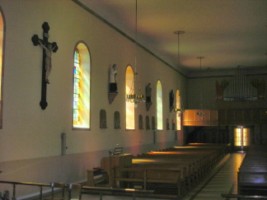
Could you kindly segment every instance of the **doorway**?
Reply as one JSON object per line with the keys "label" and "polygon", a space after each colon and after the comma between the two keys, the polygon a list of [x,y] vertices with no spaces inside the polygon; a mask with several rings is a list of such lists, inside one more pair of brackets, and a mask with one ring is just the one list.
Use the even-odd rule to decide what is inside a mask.
{"label": "doorway", "polygon": [[234,146],[235,150],[242,151],[246,150],[249,147],[250,143],[250,128],[242,126],[238,126],[234,128]]}

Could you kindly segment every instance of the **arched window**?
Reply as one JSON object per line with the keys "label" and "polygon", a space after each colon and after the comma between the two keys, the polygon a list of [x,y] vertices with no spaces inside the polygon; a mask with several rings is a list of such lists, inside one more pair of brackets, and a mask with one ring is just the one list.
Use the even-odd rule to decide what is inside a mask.
{"label": "arched window", "polygon": [[74,57],[73,80],[73,128],[84,128],[89,129],[90,127],[90,58],[89,51],[87,47],[84,43],[80,42],[82,43],[78,43],[75,49],[74,53]]}
{"label": "arched window", "polygon": [[175,96],[176,100],[176,110],[175,108],[176,112],[176,130],[181,130],[181,104],[180,91],[178,90],[176,90],[176,98]]}
{"label": "arched window", "polygon": [[4,22],[4,18],[0,7],[0,128],[2,128],[2,108],[3,104],[2,89],[3,73],[3,59],[4,43],[4,29],[5,31],[4,24],[5,26]]}
{"label": "arched window", "polygon": [[[135,104],[126,100],[126,129],[133,130],[131,129],[135,129]],[[132,91],[134,91],[134,72],[131,66],[127,66],[126,70],[125,79],[125,91],[126,95],[125,96],[131,92]]]}
{"label": "arched window", "polygon": [[157,114],[156,112],[157,120],[157,130],[163,130],[163,108],[162,91],[162,86],[160,81],[158,79],[156,86],[156,110]]}

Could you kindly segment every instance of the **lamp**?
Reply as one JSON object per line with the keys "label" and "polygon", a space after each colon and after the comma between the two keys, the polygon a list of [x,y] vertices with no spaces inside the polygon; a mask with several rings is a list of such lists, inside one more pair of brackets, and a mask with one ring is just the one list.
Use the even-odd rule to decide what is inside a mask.
{"label": "lamp", "polygon": [[134,77],[132,85],[130,89],[130,91],[126,96],[126,100],[129,102],[136,104],[136,105],[140,103],[145,102],[145,98],[143,94],[141,93],[141,89],[138,90],[138,92],[134,92],[136,91],[134,88],[135,77],[137,74],[138,73],[134,73]]}
{"label": "lamp", "polygon": [[[190,109],[184,110],[183,115],[183,125],[186,126],[218,126],[218,110],[214,109],[210,109],[208,108],[204,109],[203,102],[204,104],[203,91],[204,93],[203,83],[200,82],[200,93],[199,97],[200,105],[198,109]],[[202,71],[202,61],[204,58],[203,56],[198,56],[197,59],[199,59],[200,74]],[[201,74],[198,76],[201,77]],[[206,103],[205,108],[207,105]]]}
{"label": "lamp", "polygon": [[[136,79],[138,75],[137,70],[137,57],[135,54],[135,61],[134,74],[132,86],[131,85],[130,91],[127,95],[126,93],[126,100],[129,102],[134,103],[137,107],[137,104],[144,102],[145,102],[145,96],[141,93],[141,89],[138,90],[138,92],[136,91],[134,86],[135,86]],[[135,11],[135,25],[136,23],[135,32],[135,48],[137,52],[137,7],[137,0],[136,0]]]}
{"label": "lamp", "polygon": [[141,94],[130,93],[132,94],[128,94],[127,97],[127,101],[131,102],[132,103],[139,104],[137,103],[145,102],[145,100],[144,95],[140,93]]}
{"label": "lamp", "polygon": [[[181,64],[180,63],[180,35],[185,33],[185,31],[179,30],[175,31],[174,30],[174,34],[178,35],[177,36],[177,65]],[[182,110],[181,105],[178,107],[174,107],[173,110],[175,112],[181,112]],[[181,99],[180,102],[181,104]]]}
{"label": "lamp", "polygon": [[178,30],[173,33],[177,35],[177,62],[178,66],[180,62],[180,52],[179,48],[180,42],[180,35],[185,33],[185,31],[179,30]]}
{"label": "lamp", "polygon": [[[201,84],[201,89],[200,93],[201,91],[200,98],[200,106],[202,110],[203,108],[203,84]],[[200,60],[199,61],[200,72],[201,74],[202,68],[202,59],[204,59],[204,57],[203,56],[199,56],[196,58]]]}
{"label": "lamp", "polygon": [[[197,116],[202,117],[200,118],[204,118],[206,114],[205,113],[203,110],[203,85],[201,85],[201,89],[200,93],[201,91],[200,98],[200,109],[202,109],[196,112]],[[203,56],[198,56],[197,59],[199,59],[199,60],[200,74],[202,70],[202,59],[204,59],[204,58]]]}
{"label": "lamp", "polygon": [[174,108],[173,111],[176,112],[181,112],[183,110],[180,108]]}

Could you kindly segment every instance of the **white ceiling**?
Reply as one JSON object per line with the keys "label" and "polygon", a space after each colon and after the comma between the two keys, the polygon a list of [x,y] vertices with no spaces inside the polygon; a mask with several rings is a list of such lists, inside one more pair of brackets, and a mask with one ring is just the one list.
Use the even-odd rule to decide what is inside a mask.
{"label": "white ceiling", "polygon": [[[267,0],[138,0],[136,5],[136,0],[74,0],[88,10],[98,15],[112,24],[127,35],[137,40],[144,46],[152,52],[176,68],[186,73],[190,71],[207,69],[212,70],[237,68],[237,66],[255,68],[262,67],[267,68]],[[173,33],[178,30],[182,30],[186,33],[179,35],[179,46],[178,43],[178,35]],[[199,56],[203,56],[200,68],[200,61]],[[179,47],[179,57],[178,54],[178,45]]]}

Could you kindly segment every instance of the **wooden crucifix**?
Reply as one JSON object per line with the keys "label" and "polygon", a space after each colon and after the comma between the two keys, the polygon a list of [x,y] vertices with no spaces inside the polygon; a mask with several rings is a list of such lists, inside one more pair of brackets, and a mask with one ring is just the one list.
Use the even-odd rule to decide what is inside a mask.
{"label": "wooden crucifix", "polygon": [[57,51],[58,49],[57,43],[55,42],[50,43],[48,40],[49,35],[48,34],[50,28],[48,23],[46,22],[45,21],[42,25],[43,31],[43,39],[40,39],[36,34],[32,36],[32,41],[34,46],[41,46],[43,50],[42,69],[41,89],[41,98],[40,105],[43,110],[47,107],[48,104],[46,98],[47,84],[49,84],[49,75],[51,71],[52,67],[52,63],[51,59],[52,53]]}

